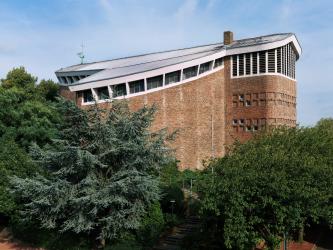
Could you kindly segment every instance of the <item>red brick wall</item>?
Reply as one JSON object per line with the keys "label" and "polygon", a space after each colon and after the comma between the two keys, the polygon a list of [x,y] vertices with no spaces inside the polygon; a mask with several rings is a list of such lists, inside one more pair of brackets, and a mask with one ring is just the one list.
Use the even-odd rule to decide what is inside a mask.
{"label": "red brick wall", "polygon": [[134,110],[140,108],[144,104],[152,105],[154,103],[158,106],[158,111],[152,129],[155,130],[167,127],[169,131],[180,130],[177,138],[172,145],[176,150],[176,156],[180,163],[180,168],[183,169],[187,168],[196,169],[202,168],[202,160],[214,156],[220,156],[224,154],[225,121],[224,102],[225,97],[224,88],[224,69],[220,71],[196,80],[160,91],[131,98],[129,100],[130,107]]}
{"label": "red brick wall", "polygon": [[[263,76],[236,78],[230,78],[230,60],[227,56],[224,68],[214,73],[196,80],[166,89],[129,98],[129,105],[132,110],[136,110],[145,105],[157,104],[158,109],[152,130],[166,128],[170,131],[179,130],[178,138],[172,143],[172,147],[176,149],[176,156],[180,163],[179,168],[202,169],[202,160],[212,157],[225,155],[225,146],[233,143],[235,139],[242,141],[250,139],[254,132],[243,131],[246,126],[259,127],[269,125],[281,125],[296,126],[296,82],[281,76]],[[62,92],[81,106],[82,100],[82,93],[70,95],[66,92]],[[244,100],[250,100],[252,105],[246,108],[244,102],[238,100],[238,95],[244,95]],[[244,119],[244,126],[236,126],[232,124],[233,119]],[[106,108],[111,104],[100,104]]]}
{"label": "red brick wall", "polygon": [[[259,130],[262,126],[273,125],[279,125],[296,126],[296,82],[283,76],[273,75],[268,75],[237,78],[231,78],[230,69],[230,58],[226,58],[225,63],[226,75],[226,91],[227,95],[226,99],[227,107],[227,115],[226,119],[227,123],[227,143],[230,144],[236,139],[243,141],[250,139],[254,133],[244,131],[247,126],[252,128],[256,126]],[[232,125],[233,119],[239,120],[244,119],[244,126]],[[244,101],[239,101],[239,95],[244,96]],[[251,102],[250,106],[245,105],[246,100]]]}

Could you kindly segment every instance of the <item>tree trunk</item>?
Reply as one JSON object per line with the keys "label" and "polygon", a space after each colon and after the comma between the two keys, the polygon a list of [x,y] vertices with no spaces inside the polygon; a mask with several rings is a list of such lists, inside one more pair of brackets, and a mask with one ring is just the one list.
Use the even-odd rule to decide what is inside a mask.
{"label": "tree trunk", "polygon": [[298,242],[302,243],[304,239],[304,227],[302,224],[300,228],[299,227],[298,236]]}
{"label": "tree trunk", "polygon": [[95,246],[94,244],[93,250],[101,250],[105,248],[105,244],[106,244],[104,239],[99,239],[95,241]]}

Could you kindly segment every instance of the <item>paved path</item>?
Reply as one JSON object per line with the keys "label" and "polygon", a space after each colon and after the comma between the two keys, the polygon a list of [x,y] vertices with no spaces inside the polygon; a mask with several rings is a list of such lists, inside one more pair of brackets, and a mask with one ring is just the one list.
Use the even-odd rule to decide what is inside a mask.
{"label": "paved path", "polygon": [[183,239],[187,236],[196,231],[200,228],[200,220],[196,217],[190,217],[185,220],[185,223],[182,224],[173,228],[172,232],[170,232],[167,236],[160,240],[159,244],[153,248],[155,249],[153,250],[179,250],[181,249],[180,245],[181,245]]}
{"label": "paved path", "polygon": [[4,228],[0,230],[0,250],[43,250],[39,248],[34,248],[13,240],[10,232],[5,228]]}
{"label": "paved path", "polygon": [[[315,250],[317,249],[315,244],[313,243],[308,242],[304,241],[305,242],[301,243],[292,242],[288,244],[288,250]],[[283,244],[281,244],[281,246],[280,250],[283,250]]]}
{"label": "paved path", "polygon": [[24,245],[23,245],[19,243],[9,242],[5,242],[1,243],[0,241],[0,250],[44,250],[39,248],[34,248]]}

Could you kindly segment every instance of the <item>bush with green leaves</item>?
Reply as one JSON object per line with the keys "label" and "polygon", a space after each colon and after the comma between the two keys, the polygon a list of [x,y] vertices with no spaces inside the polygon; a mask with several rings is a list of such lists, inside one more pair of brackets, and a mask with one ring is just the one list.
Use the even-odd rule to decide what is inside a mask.
{"label": "bush with green leaves", "polygon": [[315,127],[301,128],[282,128],[267,132],[244,144],[235,146],[234,150],[223,158],[214,160],[204,174],[204,181],[200,182],[201,186],[202,208],[203,213],[210,217],[214,217],[220,227],[215,230],[223,234],[225,246],[230,249],[250,249],[263,239],[272,250],[280,240],[284,232],[291,234],[298,232],[301,240],[305,228],[309,222],[317,224],[320,220],[333,226],[333,119],[321,120]]}
{"label": "bush with green leaves", "polygon": [[44,147],[34,146],[31,150],[32,157],[37,165],[46,170],[48,174],[46,177],[38,174],[30,178],[11,178],[12,192],[20,198],[24,204],[23,214],[27,219],[39,221],[42,227],[49,229],[55,229],[61,232],[85,233],[91,241],[98,241],[99,245],[104,246],[106,240],[114,240],[124,232],[139,229],[142,219],[151,205],[157,202],[160,197],[159,183],[157,176],[161,167],[168,163],[170,159],[170,149],[164,144],[167,140],[172,139],[172,135],[167,134],[166,130],[156,131],[149,131],[156,109],[152,107],[144,107],[134,112],[130,111],[127,103],[114,101],[110,110],[100,110],[96,104],[89,110],[80,109],[72,102],[62,102],[60,109],[64,117],[59,139]]}
{"label": "bush with green leaves", "polygon": [[151,247],[156,243],[165,227],[165,224],[163,215],[160,204],[157,202],[155,203],[154,203],[148,208],[147,212],[141,221],[141,225],[138,229],[136,234],[137,236],[138,242],[140,242],[143,246],[147,247]]}

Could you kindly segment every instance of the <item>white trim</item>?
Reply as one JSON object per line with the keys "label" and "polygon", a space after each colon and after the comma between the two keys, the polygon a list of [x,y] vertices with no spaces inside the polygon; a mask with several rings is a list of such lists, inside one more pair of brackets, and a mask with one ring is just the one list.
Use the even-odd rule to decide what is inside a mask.
{"label": "white trim", "polygon": [[237,55],[237,66],[236,71],[237,69],[237,74],[236,74],[238,78],[239,74],[239,55]]}
{"label": "white trim", "polygon": [[111,86],[108,85],[107,88],[108,86],[108,91],[110,99],[113,97],[113,91],[111,87]]}
{"label": "white trim", "polygon": [[172,83],[169,84],[164,86],[155,88],[145,91],[135,93],[126,95],[127,96],[122,96],[121,98],[117,97],[112,99],[121,99],[125,97],[126,98],[131,98],[131,97],[143,95],[149,93],[155,92],[160,90],[165,89],[183,84],[189,82],[193,81],[208,75],[216,72],[224,68],[224,66],[220,67],[218,67],[210,71],[208,71],[199,75],[182,80],[178,82]]}
{"label": "white trim", "polygon": [[259,52],[257,52],[257,74],[255,75],[260,74],[260,61]]}
{"label": "white trim", "polygon": [[246,54],[244,54],[243,57],[243,70],[245,76],[246,74]]}
{"label": "white trim", "polygon": [[245,76],[234,76],[231,78],[240,78],[253,77],[266,76],[264,75],[268,76],[266,75],[271,76],[280,76],[284,77],[288,79],[296,82],[297,80],[283,74],[279,73],[261,73],[259,74],[253,74]]}
{"label": "white trim", "polygon": [[144,91],[147,91],[147,78],[145,78],[144,81]]}
{"label": "white trim", "polygon": [[[226,52],[227,51],[223,50],[208,56],[196,59],[178,64],[168,66],[144,72],[129,75],[111,79],[100,80],[92,82],[83,83],[81,84],[68,86],[71,91],[79,91],[87,89],[92,87],[95,88],[102,87],[108,85],[114,85],[125,82],[129,82],[139,80],[164,74],[176,71],[195,66],[199,66],[200,64],[208,62],[226,56]],[[180,76],[183,77],[183,75]]]}
{"label": "white trim", "polygon": [[[293,81],[297,80],[285,75],[288,71],[287,67],[288,63],[287,52],[291,53],[291,47],[289,43],[292,43],[295,49],[295,62],[301,53],[301,49],[295,36],[294,35],[281,41],[254,46],[224,50],[218,52],[211,55],[189,61],[152,70],[121,77],[110,79],[101,80],[69,86],[70,91],[79,91],[91,89],[93,97],[98,102],[108,102],[112,100],[108,99],[102,100],[97,100],[98,98],[95,89],[107,86],[111,99],[123,99],[146,94],[175,86],[192,81],[213,73],[224,68],[224,58],[223,60],[223,64],[214,69],[216,60],[222,57],[231,56],[231,69],[230,74],[231,78],[239,78],[269,75],[275,75],[284,77]],[[159,75],[163,75],[163,86],[147,90],[147,78],[157,76]],[[111,86],[119,84],[120,83],[125,83],[127,95],[114,98],[112,98],[112,90]],[[144,89],[146,90],[136,93],[130,94],[129,82],[139,80],[144,80]],[[169,84],[165,85],[165,74],[179,70],[181,73],[179,82]],[[275,49],[275,73],[268,73],[268,49]],[[184,80],[183,69],[197,66],[197,75]],[[266,73],[260,73],[260,63],[259,51],[265,51],[266,65]],[[281,73],[277,73],[277,48],[281,46]],[[240,76],[239,73],[239,54],[244,54],[243,61],[244,70],[244,75]],[[211,69],[199,75],[201,65],[211,61],[212,61]],[[246,58],[245,53],[251,53],[250,58],[250,75],[246,75]],[[253,64],[252,53],[257,53],[257,74],[253,74]],[[233,76],[233,59],[232,55],[237,55],[237,76]],[[82,102],[82,105],[88,105],[95,102],[88,102],[86,103]],[[283,70],[283,63],[285,64],[284,71]],[[68,76],[65,77],[67,81]]]}
{"label": "white trim", "polygon": [[[138,93],[129,94],[129,90],[128,93],[126,96],[121,96],[113,98],[111,98],[116,100],[119,99],[125,99],[137,96],[143,95],[154,92],[169,88],[183,84],[189,82],[193,81],[206,76],[212,73],[214,73],[225,68],[224,67],[222,64],[221,66],[211,70],[203,73],[194,77],[191,77],[187,79],[175,83],[171,83],[167,85],[160,87],[154,88],[146,91],[136,92]],[[104,100],[97,100],[97,103],[109,102],[113,100],[107,99]],[[90,105],[96,103],[94,102],[82,102],[82,105]],[[128,83],[126,83],[126,86],[128,86]]]}
{"label": "white trim", "polygon": [[[68,85],[70,91],[78,91],[87,89],[92,88],[96,88],[109,85],[115,85],[124,82],[133,81],[164,74],[186,68],[194,66],[198,66],[203,63],[215,60],[222,57],[229,56],[237,54],[249,53],[258,51],[267,50],[279,47],[286,45],[291,42],[292,42],[299,57],[301,53],[301,49],[295,36],[293,35],[283,40],[260,45],[244,47],[245,48],[239,48],[224,50],[218,52],[211,55],[189,61],[152,70],[145,72],[138,73],[126,76],[110,79],[106,79],[74,85]],[[240,72],[237,72],[238,77]],[[180,76],[183,78],[183,75]],[[258,66],[259,69],[259,63]]]}
{"label": "white trim", "polygon": [[253,55],[254,54],[250,53],[250,75],[253,74]]}
{"label": "white trim", "polygon": [[126,86],[126,95],[124,96],[129,95],[130,92],[129,83],[128,81],[125,82]]}
{"label": "white trim", "polygon": [[268,51],[265,51],[265,73],[268,73],[269,72],[268,67]]}
{"label": "white trim", "polygon": [[298,56],[299,58],[302,53],[302,50],[295,36],[296,35],[293,35],[289,37],[280,41],[272,42],[260,45],[250,46],[241,48],[229,49],[227,51],[226,55],[228,56],[236,54],[248,53],[253,52],[273,49],[284,46],[292,42],[296,50]]}
{"label": "white trim", "polygon": [[277,73],[277,49],[274,49],[274,53],[275,63],[275,71],[273,72]]}
{"label": "white trim", "polygon": [[98,100],[98,96],[94,88],[91,88],[92,95],[94,100]]}

